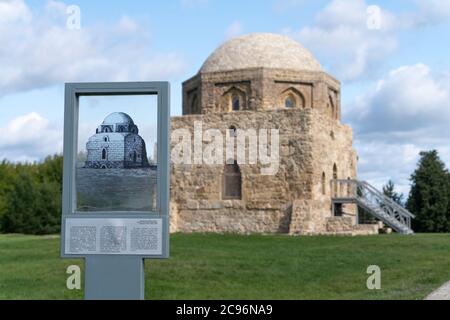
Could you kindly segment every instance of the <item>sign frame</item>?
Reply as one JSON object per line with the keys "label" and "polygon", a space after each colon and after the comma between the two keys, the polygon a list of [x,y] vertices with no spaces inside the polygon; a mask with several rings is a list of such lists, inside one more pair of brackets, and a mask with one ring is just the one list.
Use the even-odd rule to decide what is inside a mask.
{"label": "sign frame", "polygon": [[[60,253],[62,258],[80,258],[109,256],[151,259],[164,259],[169,257],[169,239],[170,165],[169,145],[170,131],[170,83],[163,81],[156,82],[101,82],[65,83],[65,111],[64,115],[63,180],[61,231],[61,249]],[[157,95],[157,158],[158,156],[156,211],[143,212],[139,211],[78,212],[76,200],[76,163],[78,139],[79,101],[80,96],[107,96],[138,95]],[[72,218],[93,219],[97,218],[114,219],[162,219],[162,251],[160,255],[125,254],[69,254],[65,253],[66,220]]]}

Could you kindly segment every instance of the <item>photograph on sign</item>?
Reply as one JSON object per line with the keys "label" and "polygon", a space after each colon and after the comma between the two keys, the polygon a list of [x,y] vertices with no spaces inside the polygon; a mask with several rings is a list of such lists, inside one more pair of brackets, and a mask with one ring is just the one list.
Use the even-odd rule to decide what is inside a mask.
{"label": "photograph on sign", "polygon": [[76,212],[111,212],[118,211],[149,212],[156,211],[157,197],[157,95],[113,95],[100,96],[86,95],[79,98],[78,140],[77,149],[75,185],[76,189]]}

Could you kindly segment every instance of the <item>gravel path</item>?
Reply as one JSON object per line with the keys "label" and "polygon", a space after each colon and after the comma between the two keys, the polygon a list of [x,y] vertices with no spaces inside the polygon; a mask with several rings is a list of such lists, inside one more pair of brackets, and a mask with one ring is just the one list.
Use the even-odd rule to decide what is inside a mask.
{"label": "gravel path", "polygon": [[426,297],[425,300],[450,300],[450,281],[446,283]]}

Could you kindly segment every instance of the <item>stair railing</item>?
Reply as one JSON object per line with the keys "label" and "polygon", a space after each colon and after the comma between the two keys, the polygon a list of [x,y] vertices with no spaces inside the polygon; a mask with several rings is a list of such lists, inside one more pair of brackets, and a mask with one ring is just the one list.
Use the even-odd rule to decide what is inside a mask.
{"label": "stair railing", "polygon": [[411,219],[416,217],[414,215],[378,190],[367,182],[363,181],[348,179],[333,179],[330,184],[331,192],[333,200],[341,202],[359,202],[373,210],[380,209],[392,219],[411,229]]}

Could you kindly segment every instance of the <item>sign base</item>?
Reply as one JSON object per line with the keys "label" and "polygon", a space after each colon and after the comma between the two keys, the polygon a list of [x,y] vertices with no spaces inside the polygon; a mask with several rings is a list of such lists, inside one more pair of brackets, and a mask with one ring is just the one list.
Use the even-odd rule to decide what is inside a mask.
{"label": "sign base", "polygon": [[120,257],[108,255],[94,255],[85,257],[85,300],[144,300],[144,261],[143,257],[125,256]]}

